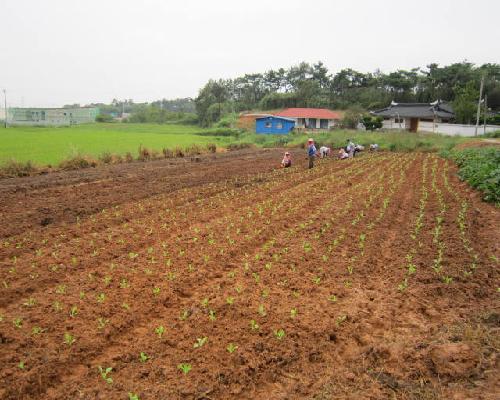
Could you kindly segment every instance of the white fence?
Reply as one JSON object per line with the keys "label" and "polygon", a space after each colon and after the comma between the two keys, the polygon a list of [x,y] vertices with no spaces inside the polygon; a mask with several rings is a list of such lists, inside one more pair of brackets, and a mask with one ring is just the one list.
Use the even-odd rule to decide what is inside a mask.
{"label": "white fence", "polygon": [[[450,136],[457,135],[467,137],[471,137],[475,135],[475,125],[452,124],[448,123],[435,123],[428,121],[419,121],[418,128],[418,132],[422,132],[437,133]],[[401,129],[405,129],[405,121],[399,124],[389,120],[383,120],[383,129],[400,129],[401,124]],[[478,128],[478,135],[495,131],[500,130],[500,125],[480,125]]]}
{"label": "white fence", "polygon": [[[457,135],[466,137],[475,135],[475,125],[452,124],[446,123],[436,123],[424,121],[420,121],[418,127],[419,132],[423,131],[428,132],[434,132],[450,136]],[[500,130],[500,126],[496,125],[480,125],[478,128],[478,135],[480,134],[492,132]]]}

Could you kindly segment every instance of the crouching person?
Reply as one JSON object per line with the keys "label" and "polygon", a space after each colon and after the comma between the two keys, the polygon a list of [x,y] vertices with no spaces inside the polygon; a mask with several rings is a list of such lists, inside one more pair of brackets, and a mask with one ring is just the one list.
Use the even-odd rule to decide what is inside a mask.
{"label": "crouching person", "polygon": [[282,160],[281,164],[283,168],[287,168],[291,167],[292,163],[291,156],[289,152],[285,152],[283,160]]}

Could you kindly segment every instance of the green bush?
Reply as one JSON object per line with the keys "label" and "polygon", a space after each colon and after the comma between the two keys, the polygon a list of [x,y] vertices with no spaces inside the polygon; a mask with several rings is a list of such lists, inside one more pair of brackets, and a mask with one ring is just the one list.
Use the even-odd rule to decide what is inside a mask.
{"label": "green bush", "polygon": [[112,122],[113,120],[113,119],[112,115],[108,114],[104,114],[100,113],[102,114],[97,115],[96,120],[96,122],[106,123],[107,122]]}
{"label": "green bush", "polygon": [[459,151],[453,151],[446,153],[459,165],[459,175],[461,179],[466,181],[473,187],[478,189],[483,192],[483,199],[489,202],[493,202],[498,205],[500,204],[500,149],[487,147],[485,148],[472,148]]}

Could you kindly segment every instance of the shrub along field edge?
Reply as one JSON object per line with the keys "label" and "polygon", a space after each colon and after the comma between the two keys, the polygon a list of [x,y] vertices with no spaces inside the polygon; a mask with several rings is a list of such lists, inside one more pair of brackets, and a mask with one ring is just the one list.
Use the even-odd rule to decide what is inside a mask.
{"label": "shrub along field edge", "polygon": [[459,177],[463,180],[469,183],[472,187],[481,191],[483,195],[483,200],[495,203],[496,206],[500,206],[500,148],[496,147],[484,147],[480,148],[471,148],[460,150],[445,151],[440,154],[455,161],[459,168]]}

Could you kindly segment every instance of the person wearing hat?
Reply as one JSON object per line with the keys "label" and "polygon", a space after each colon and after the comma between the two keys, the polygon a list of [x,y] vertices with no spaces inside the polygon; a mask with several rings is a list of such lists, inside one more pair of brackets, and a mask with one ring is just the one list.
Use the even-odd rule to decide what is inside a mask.
{"label": "person wearing hat", "polygon": [[282,165],[282,167],[287,168],[291,167],[292,163],[291,156],[289,152],[285,152],[284,157],[281,163]]}
{"label": "person wearing hat", "polygon": [[314,164],[314,159],[316,155],[317,150],[314,144],[314,140],[311,138],[309,138],[308,141],[308,155],[309,165],[309,169],[313,168]]}

